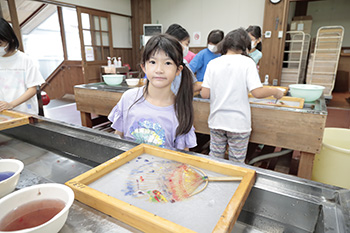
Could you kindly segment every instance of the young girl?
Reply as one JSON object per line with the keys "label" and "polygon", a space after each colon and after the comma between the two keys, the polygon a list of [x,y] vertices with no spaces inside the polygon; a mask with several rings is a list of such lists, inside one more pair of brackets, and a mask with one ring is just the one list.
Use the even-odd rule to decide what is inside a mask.
{"label": "young girl", "polygon": [[249,26],[246,30],[248,33],[250,37],[251,41],[251,48],[249,52],[249,56],[254,60],[257,65],[262,57],[262,53],[261,34],[261,28],[258,26]]}
{"label": "young girl", "polygon": [[276,88],[270,88],[262,87],[255,63],[247,54],[251,43],[248,33],[243,29],[238,29],[228,33],[223,40],[218,46],[218,51],[224,55],[209,62],[207,67],[202,86],[201,96],[204,98],[210,98],[210,113],[208,121],[210,132],[210,154],[208,155],[224,158],[227,143],[229,146],[229,159],[235,161],[244,162],[251,129],[251,121],[250,106],[248,96],[249,91],[256,98],[264,98],[272,95],[276,98],[281,98],[284,93]]}
{"label": "young girl", "polygon": [[[183,64],[183,57],[182,48],[179,42],[174,38],[168,35],[163,34],[152,37],[147,43],[142,56],[141,67],[147,76],[147,81],[145,86],[131,89],[125,92],[121,99],[108,116],[108,118],[112,123],[112,128],[116,129],[115,133],[125,138],[141,143],[146,143],[172,149],[185,149],[197,146],[193,123],[193,93],[191,71]],[[182,81],[176,96],[171,90],[171,85],[175,76],[182,74]]]}
{"label": "young girl", "polygon": [[[189,51],[190,36],[186,29],[181,26],[182,25],[176,24],[171,24],[165,33],[174,37],[179,41],[182,46],[183,50],[183,57],[186,57]],[[172,91],[176,94],[180,86],[181,80],[181,75],[177,75],[179,76],[176,76],[173,82],[171,87]],[[197,80],[192,71],[191,70],[194,92],[199,91],[200,91],[201,87],[201,86],[197,84]],[[188,63],[187,60],[183,59],[184,64],[188,67]]]}
{"label": "young girl", "polygon": [[207,40],[207,44],[208,42],[207,48],[200,51],[189,64],[190,68],[196,75],[198,81],[202,83],[204,76],[208,62],[220,56],[220,54],[217,54],[217,45],[224,37],[224,32],[220,30],[212,30],[209,34]]}
{"label": "young girl", "polygon": [[36,87],[45,82],[40,73],[38,68],[32,60],[25,54],[17,50],[19,46],[19,42],[12,28],[7,21],[0,17],[0,84],[0,112],[7,109],[12,109],[38,115],[39,108],[38,107],[38,102],[36,96]]}

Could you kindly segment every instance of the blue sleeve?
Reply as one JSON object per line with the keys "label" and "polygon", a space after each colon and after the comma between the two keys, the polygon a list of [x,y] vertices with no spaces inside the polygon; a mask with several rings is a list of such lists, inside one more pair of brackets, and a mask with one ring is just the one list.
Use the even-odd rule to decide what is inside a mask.
{"label": "blue sleeve", "polygon": [[202,54],[204,53],[199,52],[192,60],[189,65],[191,70],[192,70],[193,73],[196,73],[203,65],[203,56]]}

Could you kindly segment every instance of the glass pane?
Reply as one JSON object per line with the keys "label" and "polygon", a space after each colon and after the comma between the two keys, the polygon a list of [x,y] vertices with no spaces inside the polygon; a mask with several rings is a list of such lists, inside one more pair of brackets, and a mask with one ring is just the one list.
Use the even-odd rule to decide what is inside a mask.
{"label": "glass pane", "polygon": [[109,36],[108,38],[109,34],[110,33],[102,32],[102,42],[104,46],[109,46]]}
{"label": "glass pane", "polygon": [[89,14],[85,13],[83,13],[81,14],[82,22],[82,28],[85,29],[90,29],[90,25]]}
{"label": "glass pane", "polygon": [[95,35],[95,44],[99,46],[103,45],[101,43],[101,37],[100,32],[96,32],[94,33]]}
{"label": "glass pane", "polygon": [[103,60],[102,57],[102,51],[101,47],[95,47],[94,50],[95,48],[96,60]]}
{"label": "glass pane", "polygon": [[64,28],[65,30],[66,41],[68,60],[80,60],[82,59],[81,52],[81,47],[79,35],[78,24],[76,9],[72,8],[62,7]]}
{"label": "glass pane", "polygon": [[104,31],[108,31],[108,21],[106,17],[101,17],[101,30]]}
{"label": "glass pane", "polygon": [[93,16],[94,22],[94,29],[96,30],[100,30],[100,28],[99,17],[97,16]]}
{"label": "glass pane", "polygon": [[111,56],[110,52],[109,47],[103,47],[104,56],[106,57],[110,57]]}
{"label": "glass pane", "polygon": [[23,40],[24,51],[31,57],[35,59],[39,62],[40,70],[42,76],[46,79],[58,66],[64,60],[62,43],[61,38],[60,29],[57,11],[50,16],[42,21],[39,25],[29,32],[22,30],[21,32]]}
{"label": "glass pane", "polygon": [[92,45],[91,36],[91,32],[86,30],[83,30],[83,35],[84,43],[85,47],[87,45]]}

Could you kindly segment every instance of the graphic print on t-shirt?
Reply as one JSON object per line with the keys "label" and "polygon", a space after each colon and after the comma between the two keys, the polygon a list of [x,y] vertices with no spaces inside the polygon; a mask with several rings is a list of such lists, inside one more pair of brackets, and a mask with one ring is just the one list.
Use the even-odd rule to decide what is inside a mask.
{"label": "graphic print on t-shirt", "polygon": [[141,118],[138,122],[134,122],[132,126],[130,128],[130,133],[134,138],[135,142],[140,143],[144,143],[161,147],[165,147],[165,132],[164,130],[158,122],[156,122],[152,119],[145,119]]}

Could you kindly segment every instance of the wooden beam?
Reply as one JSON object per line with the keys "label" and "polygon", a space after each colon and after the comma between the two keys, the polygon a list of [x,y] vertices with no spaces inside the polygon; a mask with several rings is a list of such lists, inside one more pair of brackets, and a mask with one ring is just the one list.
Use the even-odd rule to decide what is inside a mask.
{"label": "wooden beam", "polygon": [[0,17],[3,18],[2,9],[1,4],[1,0],[0,2]]}
{"label": "wooden beam", "polygon": [[[133,58],[134,64],[139,64],[141,59],[141,51],[142,47],[140,45],[140,36],[143,35],[143,24],[150,24],[151,22],[151,1],[149,0],[131,0],[132,20],[131,18],[132,32],[132,38]],[[136,67],[134,69],[136,70],[140,67]]]}
{"label": "wooden beam", "polygon": [[48,5],[46,4],[42,4],[41,6],[37,8],[34,12],[23,21],[21,22],[20,27],[20,28],[22,27],[29,22],[44,9],[46,9],[44,8]]}
{"label": "wooden beam", "polygon": [[313,165],[315,155],[314,153],[302,152],[301,151],[301,155],[299,165],[298,172],[297,176],[302,178],[309,179],[311,180]]}
{"label": "wooden beam", "polygon": [[67,47],[66,39],[65,34],[65,29],[63,19],[62,7],[57,7],[59,23],[60,25],[60,31],[62,43],[63,48],[64,58],[65,61],[68,60]]}
{"label": "wooden beam", "polygon": [[[289,0],[281,1],[280,3],[276,4],[271,3],[270,0],[265,0],[264,22],[263,25],[263,34],[268,30],[272,35],[268,38],[263,35],[263,43],[262,50],[263,56],[260,62],[260,68],[259,72],[261,81],[264,81],[264,77],[269,74],[269,83],[272,84],[274,79],[278,79],[278,85],[280,85],[284,49],[285,39],[287,27],[287,21],[289,6]],[[279,32],[283,33],[282,34],[282,38],[279,37]]]}
{"label": "wooden beam", "polygon": [[16,6],[15,1],[16,0],[8,0],[8,3],[11,20],[12,26],[17,37],[19,42],[19,50],[24,51],[23,46],[21,34],[19,23]]}

